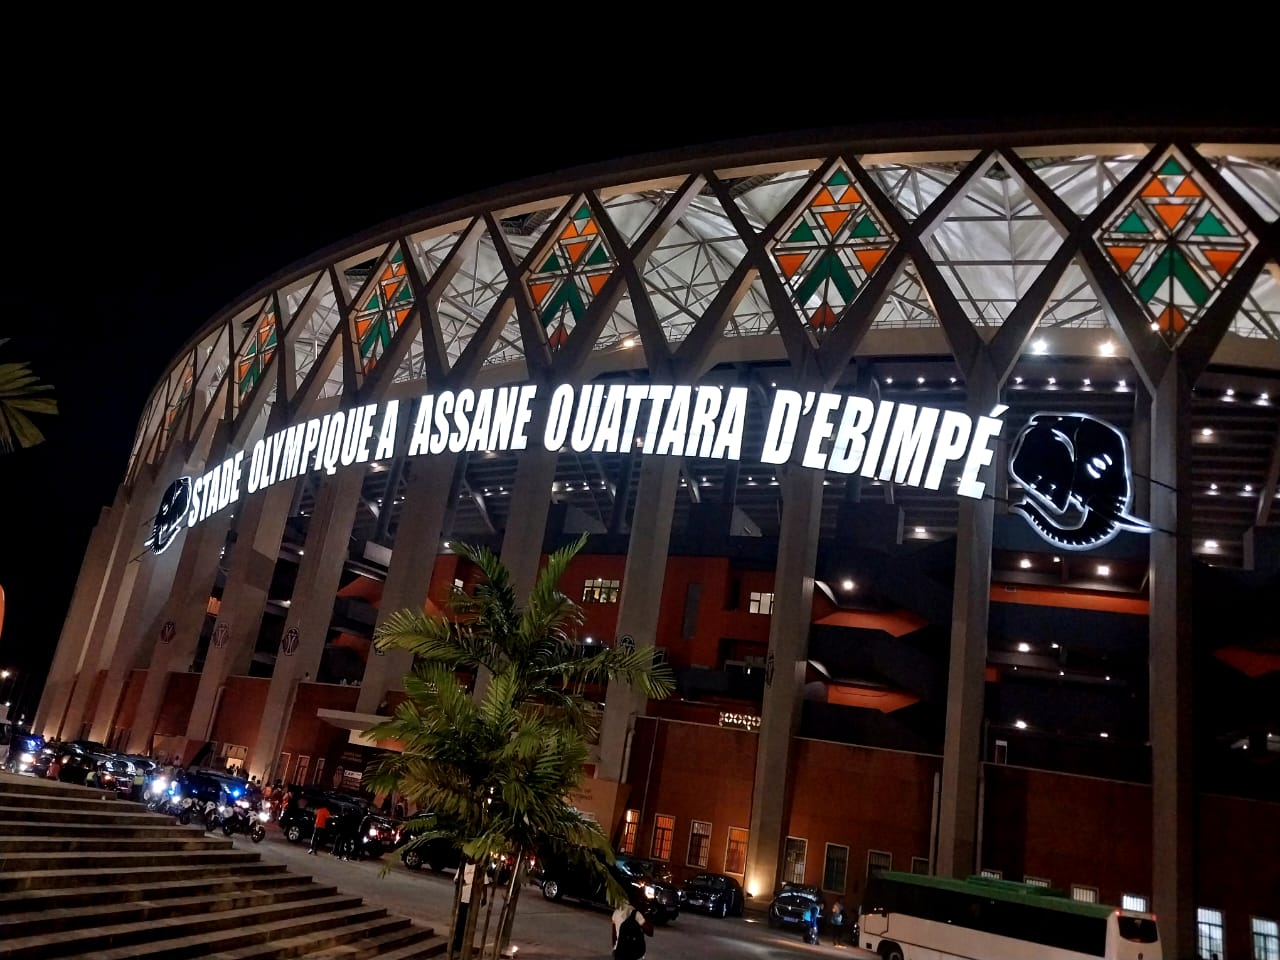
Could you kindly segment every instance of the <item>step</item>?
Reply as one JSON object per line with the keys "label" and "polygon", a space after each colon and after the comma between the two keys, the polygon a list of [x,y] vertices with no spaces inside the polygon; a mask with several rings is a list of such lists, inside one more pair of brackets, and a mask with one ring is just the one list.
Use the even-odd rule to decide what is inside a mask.
{"label": "step", "polygon": [[107,794],[117,795],[119,791],[107,790],[40,778],[0,773],[0,795],[12,794],[39,795],[49,797],[92,797]]}
{"label": "step", "polygon": [[119,813],[145,811],[145,805],[121,800],[112,799],[101,792],[95,792],[82,796],[47,796],[36,794],[0,793],[0,805],[32,809],[68,809],[113,811]]}
{"label": "step", "polygon": [[81,886],[77,885],[5,892],[6,909],[16,911],[55,910],[69,906],[90,907],[105,904],[233,892],[284,883],[310,883],[314,878],[289,874],[285,866],[278,865],[272,871],[256,870],[250,875],[247,870],[211,876],[204,869],[190,879],[143,882],[114,885]]}
{"label": "step", "polygon": [[14,806],[11,801],[15,798],[7,798],[9,802],[0,799],[0,820],[29,823],[38,822],[151,824],[175,822],[175,818],[166,814],[149,812],[143,807],[131,804],[120,804],[114,809],[104,804],[101,809],[83,809],[58,806]]}
{"label": "step", "polygon": [[114,872],[118,874],[138,868],[154,866],[253,862],[259,858],[256,852],[244,852],[228,847],[227,841],[211,841],[207,843],[219,843],[220,848],[197,849],[186,851],[158,852],[154,851],[130,852],[79,852],[73,855],[60,855],[56,853],[7,853],[0,857],[0,878],[6,872],[23,872],[65,869],[73,865],[77,868],[95,867]]}
{"label": "step", "polygon": [[[416,960],[444,955],[448,949],[448,938],[437,934],[431,927],[415,924],[381,936],[365,938],[354,942],[309,951],[302,955],[303,960],[368,960],[373,957],[382,960]],[[236,958],[236,960],[248,960],[248,958]]]}
{"label": "step", "polygon": [[383,918],[316,933],[292,937],[284,937],[261,943],[211,953],[206,956],[220,960],[275,960],[292,957],[311,957],[332,950],[353,951],[336,955],[345,957],[372,956],[382,957],[377,945],[383,943],[397,944],[399,949],[407,945],[417,946],[423,933],[430,934],[430,928],[416,927],[404,918],[388,916]]}
{"label": "step", "polygon": [[[115,871],[64,867],[60,869],[0,872],[0,893],[7,897],[15,891],[47,891],[64,887],[98,887],[114,885],[121,880],[121,875]],[[251,861],[235,860],[222,863],[190,865],[180,864],[132,868],[128,871],[127,880],[137,883],[165,883],[193,879],[232,876],[244,877],[284,873],[287,869],[280,865]]]}
{"label": "step", "polygon": [[19,836],[26,837],[76,837],[80,836],[149,837],[164,837],[187,838],[202,833],[200,826],[182,825],[169,818],[153,822],[137,823],[125,823],[109,822],[91,824],[82,822],[30,821],[7,820],[0,818],[0,839]]}
{"label": "step", "polygon": [[30,836],[24,837],[0,836],[0,865],[10,853],[23,853],[51,855],[60,853],[71,854],[111,852],[128,853],[165,852],[179,852],[214,849],[232,849],[234,841],[220,834],[216,836],[197,831],[192,835],[173,837],[133,837],[91,836],[69,837]]}
{"label": "step", "polygon": [[[87,931],[73,942],[61,937],[26,938],[6,945],[6,960],[18,960],[25,957],[91,957],[95,960],[173,960],[177,958],[221,956],[226,952],[263,945],[270,948],[255,955],[264,958],[299,956],[307,950],[351,941],[367,935],[370,929],[385,932],[388,928],[410,923],[407,919],[386,916],[381,908],[360,906],[356,907],[274,918],[260,911],[250,911],[231,925],[224,923],[231,913],[217,919],[221,925],[200,918],[189,923],[141,924],[137,930],[126,932],[126,928],[109,928]],[[281,944],[289,941],[296,943],[295,953]]]}

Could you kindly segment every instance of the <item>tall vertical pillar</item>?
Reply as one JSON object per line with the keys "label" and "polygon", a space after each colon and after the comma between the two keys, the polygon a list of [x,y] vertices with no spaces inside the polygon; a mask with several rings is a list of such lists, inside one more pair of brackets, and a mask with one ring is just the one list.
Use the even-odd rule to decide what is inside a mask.
{"label": "tall vertical pillar", "polygon": [[1137,517],[1148,517],[1151,507],[1151,466],[1152,454],[1151,431],[1152,405],[1150,396],[1140,381],[1134,388],[1134,409],[1129,441],[1133,481],[1132,490],[1133,494],[1132,511]]}
{"label": "tall vertical pillar", "polygon": [[[681,464],[678,457],[645,457],[641,465],[635,516],[642,519],[642,531],[629,539],[622,584],[616,632],[616,638],[629,636],[637,648],[652,648],[655,644],[671,529]],[[645,710],[646,696],[627,684],[609,682],[599,741],[599,778],[617,781],[621,779],[626,739],[636,716]]]}
{"label": "tall vertical pillar", "polygon": [[120,528],[124,508],[122,495],[117,495],[115,507],[104,507],[90,537],[82,563],[67,616],[32,724],[32,730],[50,738],[58,734],[69,704],[76,675],[90,650],[89,643],[93,623],[101,604],[113,552]]}
{"label": "tall vertical pillar", "polygon": [[[410,473],[375,628],[382,625],[391,614],[406,608],[420,611],[424,608],[449,506],[452,481],[458,462],[457,455],[442,454],[415,459],[409,467]],[[402,689],[403,679],[412,666],[412,655],[404,649],[394,649],[382,654],[371,652],[366,663],[357,704],[358,712],[373,713],[389,689]]]}
{"label": "tall vertical pillar", "polygon": [[511,574],[511,582],[517,599],[522,601],[532,589],[539,572],[553,484],[559,452],[545,450],[540,441],[540,428],[536,434],[531,427],[530,437],[539,436],[537,443],[531,440],[530,447],[522,452],[517,469],[499,558]]}
{"label": "tall vertical pillar", "polygon": [[[983,725],[994,501],[989,490],[982,500],[960,498],[957,538],[943,764],[939,810],[937,875],[966,876],[972,873],[977,861],[978,782],[981,759],[981,730]],[[986,415],[998,402],[999,382],[989,363],[977,362],[967,380],[969,414]]]}
{"label": "tall vertical pillar", "polygon": [[149,667],[135,712],[128,748],[132,753],[143,753],[149,750],[170,672],[186,672],[195,657],[211,594],[231,520],[228,510],[207,519],[185,533],[172,589],[154,621],[148,628],[148,635],[160,641],[152,644]]}
{"label": "tall vertical pillar", "polygon": [[1152,759],[1152,872],[1153,910],[1159,914],[1164,955],[1175,959],[1193,956],[1196,942],[1195,901],[1195,861],[1192,702],[1192,663],[1191,416],[1192,385],[1178,362],[1171,362],[1156,385],[1152,403],[1150,508],[1153,531],[1150,538],[1149,700]]}
{"label": "tall vertical pillar", "polygon": [[780,489],[783,497],[761,724],[759,729],[745,880],[746,889],[757,897],[771,895],[778,878],[779,861],[789,809],[789,790],[778,779],[779,771],[789,771],[793,738],[798,731],[812,611],[814,576],[821,521],[824,472],[791,465],[779,470]]}
{"label": "tall vertical pillar", "polygon": [[227,573],[218,614],[205,658],[197,691],[189,714],[186,735],[189,742],[204,743],[212,727],[219,690],[229,675],[246,673],[256,644],[267,597],[299,478],[277,483],[247,498],[237,510],[236,538],[227,561]]}
{"label": "tall vertical pillar", "polygon": [[[310,524],[285,626],[285,632],[273,671],[256,738],[245,766],[264,781],[271,774],[288,726],[288,709],[293,701],[299,679],[314,679],[318,673],[333,615],[333,608],[342,573],[350,553],[350,537],[366,471],[350,467],[324,479],[316,502],[314,522]],[[296,631],[296,647],[289,641],[292,631]]]}

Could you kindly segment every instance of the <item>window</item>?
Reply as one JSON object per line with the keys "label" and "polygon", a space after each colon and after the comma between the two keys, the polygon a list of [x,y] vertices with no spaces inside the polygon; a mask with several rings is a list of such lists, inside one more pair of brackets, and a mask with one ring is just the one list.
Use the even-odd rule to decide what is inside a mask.
{"label": "window", "polygon": [[980,872],[981,877],[996,879],[1002,879],[1003,875],[1002,871],[997,869],[984,868]]}
{"label": "window", "polygon": [[805,869],[807,853],[807,840],[799,838],[787,837],[784,850],[783,882],[799,883],[803,884],[805,880]]}
{"label": "window", "polygon": [[775,595],[771,592],[751,592],[749,600],[749,612],[754,614],[771,615]]}
{"label": "window", "polygon": [[873,872],[879,870],[892,870],[892,854],[886,851],[868,850],[866,869],[866,875],[869,879]]}
{"label": "window", "polygon": [[622,853],[629,854],[634,854],[635,850],[639,817],[639,811],[629,808],[625,813],[619,848]]}
{"label": "window", "polygon": [[453,590],[457,592],[465,592],[465,585],[463,580],[459,578],[454,578],[453,583]]}
{"label": "window", "polygon": [[696,631],[701,592],[701,583],[691,583],[687,585],[681,628],[681,639],[690,640],[696,638]]}
{"label": "window", "polygon": [[1095,888],[1073,884],[1070,891],[1072,900],[1088,903],[1098,903],[1098,890]]}
{"label": "window", "polygon": [[294,776],[295,782],[301,785],[307,785],[309,782],[307,778],[310,764],[310,757],[304,755],[300,755],[297,760],[297,764]]}
{"label": "window", "polygon": [[995,740],[993,763],[1001,765],[1008,764],[1008,742],[1005,740]]}
{"label": "window", "polygon": [[911,864],[911,873],[921,875],[930,875],[929,860],[927,857],[912,857]]}
{"label": "window", "polygon": [[1254,960],[1280,960],[1280,922],[1254,917],[1251,921],[1251,925]]}
{"label": "window", "polygon": [[1026,885],[1030,886],[1047,888],[1051,886],[1050,879],[1030,876],[1025,876],[1023,881]]}
{"label": "window", "polygon": [[845,846],[827,843],[826,847],[822,885],[823,890],[839,893],[843,893],[846,888],[846,880],[849,848]]}
{"label": "window", "polygon": [[317,759],[313,782],[317,784],[322,784],[323,780],[323,774],[325,763],[325,758],[321,757]]}
{"label": "window", "polygon": [[705,869],[708,865],[710,841],[712,825],[708,822],[694,820],[691,824],[689,841],[687,865]]}
{"label": "window", "polygon": [[651,856],[656,859],[669,861],[675,824],[674,816],[658,814],[655,821],[653,840],[651,851]]}
{"label": "window", "polygon": [[275,774],[285,784],[292,782],[289,777],[291,760],[291,754],[283,751],[279,756],[276,767]]}
{"label": "window", "polygon": [[611,579],[594,578],[585,580],[582,597],[582,603],[603,603],[614,604],[618,603],[620,583],[618,579]]}
{"label": "window", "polygon": [[1197,908],[1197,933],[1198,951],[1201,956],[1208,957],[1216,953],[1220,959],[1224,956],[1224,923],[1222,911],[1213,909]]}
{"label": "window", "polygon": [[1121,898],[1121,905],[1122,909],[1144,912],[1148,912],[1149,908],[1149,898],[1143,895],[1137,895],[1124,893]]}
{"label": "window", "polygon": [[731,828],[728,832],[725,860],[725,872],[729,874],[743,875],[745,871],[745,862],[749,832],[746,828]]}

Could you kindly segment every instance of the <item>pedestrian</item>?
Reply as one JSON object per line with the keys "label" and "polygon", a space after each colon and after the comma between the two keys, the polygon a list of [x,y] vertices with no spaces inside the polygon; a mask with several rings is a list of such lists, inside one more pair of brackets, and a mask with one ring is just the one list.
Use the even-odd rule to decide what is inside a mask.
{"label": "pedestrian", "polygon": [[314,855],[322,849],[327,838],[328,824],[331,814],[327,806],[322,803],[315,809],[314,826],[308,853]]}
{"label": "pedestrian", "polygon": [[845,911],[841,900],[838,897],[832,907],[829,923],[830,923],[832,934],[832,946],[842,946],[841,942],[845,917]]}
{"label": "pedestrian", "polygon": [[613,954],[614,960],[641,960],[645,955],[647,946],[645,938],[653,936],[654,926],[651,920],[632,901],[615,910],[611,919],[611,927]]}
{"label": "pedestrian", "polygon": [[803,928],[803,938],[806,943],[819,944],[819,908],[816,900],[811,900],[806,910]]}
{"label": "pedestrian", "polygon": [[[455,883],[461,883],[458,909],[455,921],[452,950],[455,954],[461,952],[475,877],[476,866],[475,862],[467,862],[464,866],[455,871]],[[481,886],[481,907],[487,903],[487,889],[482,881]]]}

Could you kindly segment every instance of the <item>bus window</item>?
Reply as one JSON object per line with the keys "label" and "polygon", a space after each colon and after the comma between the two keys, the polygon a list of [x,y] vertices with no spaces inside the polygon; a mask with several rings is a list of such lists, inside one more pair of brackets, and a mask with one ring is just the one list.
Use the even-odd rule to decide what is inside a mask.
{"label": "bus window", "polygon": [[1127,916],[1118,916],[1118,927],[1120,936],[1126,940],[1139,943],[1155,943],[1158,938],[1157,926],[1154,920],[1147,918]]}

